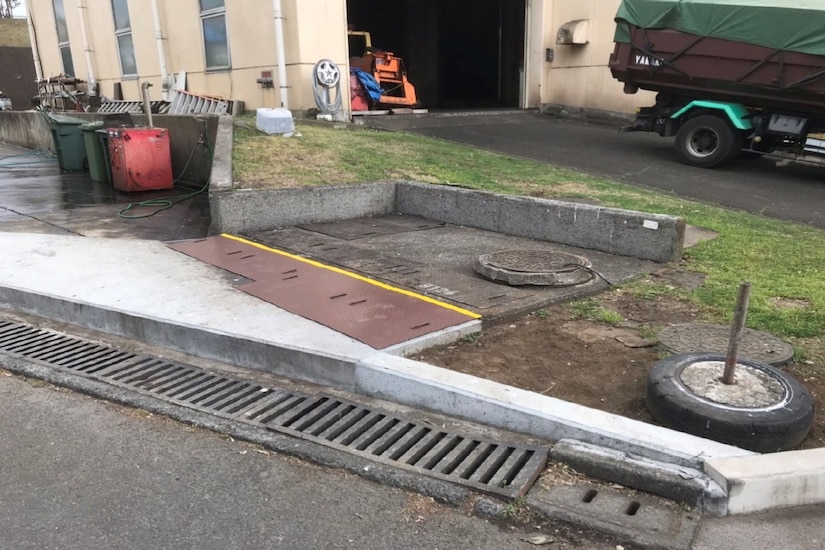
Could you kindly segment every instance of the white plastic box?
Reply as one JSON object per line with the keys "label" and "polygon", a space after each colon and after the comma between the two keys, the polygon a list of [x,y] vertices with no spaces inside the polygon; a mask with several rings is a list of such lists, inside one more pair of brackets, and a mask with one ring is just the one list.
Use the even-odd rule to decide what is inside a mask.
{"label": "white plastic box", "polygon": [[287,109],[283,108],[259,108],[256,112],[256,128],[260,131],[270,134],[284,134],[294,132],[295,128],[291,112]]}

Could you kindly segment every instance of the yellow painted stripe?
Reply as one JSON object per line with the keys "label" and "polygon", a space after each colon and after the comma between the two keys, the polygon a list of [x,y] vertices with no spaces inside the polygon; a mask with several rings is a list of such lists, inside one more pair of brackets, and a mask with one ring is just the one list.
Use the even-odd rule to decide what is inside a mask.
{"label": "yellow painted stripe", "polygon": [[465,315],[474,319],[480,319],[481,315],[465,309],[423,295],[388,285],[372,279],[335,267],[323,264],[319,262],[302,257],[280,250],[276,249],[229,234],[221,234],[222,237],[246,244],[257,248],[283,256],[320,268],[344,275],[387,290],[418,299]]}

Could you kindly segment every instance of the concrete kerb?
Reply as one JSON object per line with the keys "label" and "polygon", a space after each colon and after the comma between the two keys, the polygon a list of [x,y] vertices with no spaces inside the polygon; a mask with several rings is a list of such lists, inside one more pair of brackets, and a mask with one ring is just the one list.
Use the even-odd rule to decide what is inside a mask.
{"label": "concrete kerb", "polygon": [[232,167],[234,120],[232,116],[225,115],[219,117],[213,150],[213,163],[210,179],[210,192],[214,190],[229,190],[233,187]]}

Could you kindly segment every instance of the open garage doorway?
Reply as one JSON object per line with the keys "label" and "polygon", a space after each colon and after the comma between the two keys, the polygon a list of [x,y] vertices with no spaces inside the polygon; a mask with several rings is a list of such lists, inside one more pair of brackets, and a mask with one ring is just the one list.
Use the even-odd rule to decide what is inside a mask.
{"label": "open garage doorway", "polygon": [[[403,59],[421,106],[430,109],[516,108],[521,106],[525,43],[525,22],[526,0],[402,0],[391,2],[376,0],[347,0],[347,17],[351,29],[370,32],[373,47],[392,52]],[[360,56],[363,52],[351,51],[350,56]]]}

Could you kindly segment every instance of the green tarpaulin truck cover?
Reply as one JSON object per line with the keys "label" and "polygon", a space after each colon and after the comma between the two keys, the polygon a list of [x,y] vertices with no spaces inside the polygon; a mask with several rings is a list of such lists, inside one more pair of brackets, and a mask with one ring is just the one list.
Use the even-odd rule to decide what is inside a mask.
{"label": "green tarpaulin truck cover", "polygon": [[671,29],[696,35],[742,42],[778,49],[825,56],[825,0],[623,0],[616,15],[617,28],[614,40],[618,42],[630,42],[627,23],[645,29]]}

